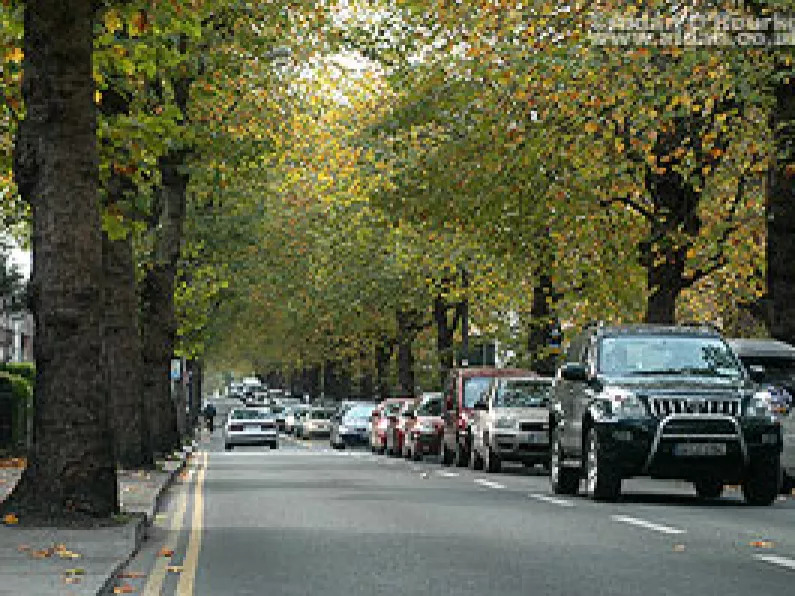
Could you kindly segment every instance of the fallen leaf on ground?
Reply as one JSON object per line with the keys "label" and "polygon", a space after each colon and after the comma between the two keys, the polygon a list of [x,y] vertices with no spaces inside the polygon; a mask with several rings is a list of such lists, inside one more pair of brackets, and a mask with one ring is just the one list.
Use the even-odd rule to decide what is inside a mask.
{"label": "fallen leaf on ground", "polygon": [[684,546],[686,545],[679,544],[678,545],[674,545],[673,550],[676,552],[684,552],[686,547]]}
{"label": "fallen leaf on ground", "polygon": [[772,548],[776,545],[774,542],[767,540],[758,540],[750,542],[750,546],[757,548]]}
{"label": "fallen leaf on ground", "polygon": [[183,572],[183,566],[168,566],[167,569],[168,572],[179,573]]}
{"label": "fallen leaf on ground", "polygon": [[76,584],[81,582],[81,578],[80,577],[72,576],[64,576],[63,579],[64,583],[69,584]]}
{"label": "fallen leaf on ground", "polygon": [[25,552],[30,550],[32,548],[28,545],[19,545],[17,548],[18,552]]}
{"label": "fallen leaf on ground", "polygon": [[164,547],[159,550],[158,555],[158,556],[165,557],[172,557],[174,553],[173,549],[168,549]]}
{"label": "fallen leaf on ground", "polygon": [[42,559],[51,557],[52,553],[52,549],[44,549],[40,550],[35,550],[30,553],[33,558]]}
{"label": "fallen leaf on ground", "polygon": [[116,575],[119,579],[131,579],[142,578],[146,576],[146,574],[142,572],[132,571],[128,571],[126,572],[122,572]]}
{"label": "fallen leaf on ground", "polygon": [[70,575],[84,575],[85,573],[85,569],[81,568],[74,568],[72,569],[68,569],[64,571],[65,574]]}
{"label": "fallen leaf on ground", "polygon": [[113,592],[115,594],[125,594],[134,593],[135,589],[132,585],[128,584],[122,584],[122,585],[114,587]]}
{"label": "fallen leaf on ground", "polygon": [[6,514],[3,518],[3,523],[7,525],[13,525],[18,524],[18,519],[16,515],[12,513],[8,513],[10,514]]}

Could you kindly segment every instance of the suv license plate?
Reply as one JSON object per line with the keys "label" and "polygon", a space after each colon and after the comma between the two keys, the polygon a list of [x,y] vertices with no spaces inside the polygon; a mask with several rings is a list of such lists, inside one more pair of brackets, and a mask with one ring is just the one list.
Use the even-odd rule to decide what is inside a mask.
{"label": "suv license plate", "polygon": [[537,431],[533,432],[528,432],[528,443],[533,444],[544,444],[549,441],[547,433],[543,431]]}
{"label": "suv license plate", "polygon": [[727,448],[725,443],[685,443],[683,444],[676,444],[674,447],[674,455],[679,456],[724,456],[727,452]]}

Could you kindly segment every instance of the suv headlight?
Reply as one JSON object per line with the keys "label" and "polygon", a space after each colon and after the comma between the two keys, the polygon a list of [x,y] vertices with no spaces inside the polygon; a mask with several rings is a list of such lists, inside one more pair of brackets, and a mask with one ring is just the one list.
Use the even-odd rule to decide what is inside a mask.
{"label": "suv headlight", "polygon": [[513,428],[517,428],[517,420],[512,418],[498,418],[495,422],[495,428],[506,429]]}
{"label": "suv headlight", "polygon": [[639,418],[646,417],[648,414],[646,407],[642,400],[636,395],[628,391],[613,391],[606,393],[605,396],[608,400],[610,415],[614,417],[625,418]]}
{"label": "suv headlight", "polygon": [[744,415],[748,417],[768,418],[773,416],[772,400],[773,398],[770,392],[766,391],[761,391],[754,394],[747,403],[744,410]]}

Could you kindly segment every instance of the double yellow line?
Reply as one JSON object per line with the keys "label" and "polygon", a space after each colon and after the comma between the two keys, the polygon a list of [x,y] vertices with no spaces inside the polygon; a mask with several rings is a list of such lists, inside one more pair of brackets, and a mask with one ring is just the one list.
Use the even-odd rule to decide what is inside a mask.
{"label": "double yellow line", "polygon": [[[193,596],[194,588],[203,531],[203,516],[204,502],[203,488],[208,458],[207,452],[201,452],[198,456],[198,464],[195,475],[194,494],[191,528],[189,539],[176,592],[178,596]],[[190,486],[186,486],[180,493],[169,528],[170,533],[167,543],[162,548],[166,551],[176,551],[187,509]],[[160,596],[170,563],[170,558],[159,555],[142,593],[143,596]]]}

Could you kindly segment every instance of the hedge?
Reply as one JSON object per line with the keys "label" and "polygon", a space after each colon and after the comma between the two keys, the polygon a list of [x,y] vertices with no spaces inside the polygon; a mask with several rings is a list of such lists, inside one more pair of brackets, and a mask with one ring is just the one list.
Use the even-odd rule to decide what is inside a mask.
{"label": "hedge", "polygon": [[15,363],[0,363],[0,372],[5,372],[25,378],[31,385],[35,382],[35,364],[26,362],[20,363]]}
{"label": "hedge", "polygon": [[5,444],[0,444],[0,450],[12,453],[23,453],[30,440],[30,425],[32,421],[33,407],[33,391],[32,384],[24,377],[0,369],[0,394],[10,395],[11,403],[5,407],[11,407],[12,424],[10,442]]}

